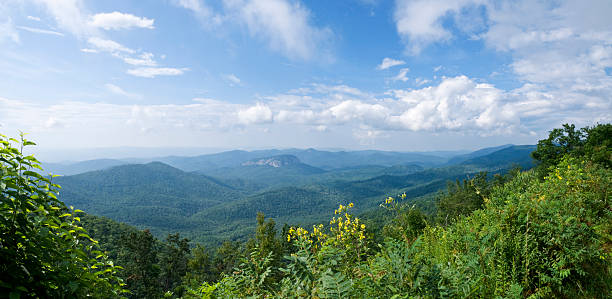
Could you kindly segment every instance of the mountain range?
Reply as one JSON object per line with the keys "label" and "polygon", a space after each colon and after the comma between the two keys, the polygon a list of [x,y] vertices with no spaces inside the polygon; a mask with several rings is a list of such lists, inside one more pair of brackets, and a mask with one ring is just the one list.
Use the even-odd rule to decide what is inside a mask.
{"label": "mountain range", "polygon": [[166,157],[158,161],[139,164],[118,164],[130,162],[119,160],[92,160],[73,164],[75,170],[90,167],[102,167],[102,169],[56,178],[54,182],[62,186],[59,197],[68,204],[94,215],[103,216],[141,228],[147,228],[159,236],[178,231],[196,241],[216,244],[225,239],[242,240],[253,231],[256,213],[260,211],[282,223],[297,224],[311,224],[325,220],[338,204],[355,203],[357,213],[377,208],[386,196],[407,192],[408,199],[431,206],[433,197],[448,181],[475,175],[478,171],[503,172],[516,165],[526,168],[534,166],[530,154],[536,147],[507,145],[497,148],[485,149],[465,155],[445,158],[420,154],[368,151],[354,152],[328,152],[313,150],[297,150],[290,153],[275,150],[251,152],[235,151],[192,157]]}

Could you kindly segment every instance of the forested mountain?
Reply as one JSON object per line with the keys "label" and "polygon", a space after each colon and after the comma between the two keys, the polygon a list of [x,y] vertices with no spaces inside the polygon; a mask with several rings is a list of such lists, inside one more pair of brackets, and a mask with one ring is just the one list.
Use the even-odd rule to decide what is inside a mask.
{"label": "forested mountain", "polygon": [[484,156],[503,149],[513,146],[512,144],[506,144],[504,145],[503,145],[492,147],[483,148],[469,153],[452,156],[452,157],[445,163],[450,165],[457,164],[464,162],[464,161],[468,160],[482,156]]}
{"label": "forested mountain", "polygon": [[471,158],[460,163],[462,165],[472,166],[477,168],[480,167],[487,170],[491,170],[497,168],[502,169],[514,166],[519,166],[526,170],[535,166],[535,161],[529,154],[536,149],[536,145],[512,145],[510,146],[505,146],[501,149],[493,152],[489,154]]}
{"label": "forested mountain", "polygon": [[[410,200],[434,194],[445,186],[446,182],[473,176],[480,171],[502,172],[511,168],[515,164],[528,167],[533,146],[511,146],[482,156],[465,161],[457,165],[426,169],[416,164],[400,164],[392,166],[374,165],[335,169],[327,171],[304,163],[296,155],[276,155],[247,159],[236,165],[237,161],[255,154],[251,152],[235,151],[211,155],[209,161],[215,161],[216,165],[234,165],[204,172],[187,172],[160,162],[124,165],[102,170],[71,176],[56,178],[56,182],[62,186],[60,196],[62,200],[91,214],[104,216],[142,228],[149,228],[154,235],[159,236],[174,232],[180,232],[192,239],[209,244],[217,244],[227,238],[244,240],[254,226],[252,220],[260,211],[282,223],[301,224],[314,223],[326,218],[329,210],[338,205],[353,201],[358,207],[358,213],[378,207],[381,198],[389,194],[407,193]],[[379,156],[379,162],[395,154],[366,151],[350,155]],[[320,151],[308,150],[301,152],[315,155],[323,155]],[[424,206],[433,206],[431,201]]]}
{"label": "forested mountain", "polygon": [[91,172],[70,176],[55,178],[54,182],[61,185],[60,197],[67,203],[95,215],[107,216],[115,220],[143,227],[150,227],[153,232],[183,230],[192,227],[187,218],[199,211],[226,202],[236,200],[244,196],[241,192],[212,178],[200,174],[188,173],[159,162],[154,162],[146,164],[122,165],[110,169]]}

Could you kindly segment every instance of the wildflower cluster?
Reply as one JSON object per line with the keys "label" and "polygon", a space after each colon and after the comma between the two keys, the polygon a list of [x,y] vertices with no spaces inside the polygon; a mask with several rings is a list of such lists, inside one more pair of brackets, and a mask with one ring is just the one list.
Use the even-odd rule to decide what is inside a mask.
{"label": "wildflower cluster", "polygon": [[398,201],[406,199],[407,196],[405,192],[403,194],[399,195],[398,195],[397,199],[393,197],[389,196],[389,197],[385,199],[385,202],[380,204],[380,206],[388,210],[396,210],[396,209],[398,205]]}
{"label": "wildflower cluster", "polygon": [[366,244],[366,237],[365,233],[366,227],[359,218],[355,217],[348,212],[354,205],[352,202],[347,205],[339,205],[339,208],[334,211],[335,216],[330,220],[328,233],[323,224],[314,225],[312,231],[299,227],[295,228],[291,227],[287,236],[287,242],[295,241],[297,245],[303,248],[308,248],[312,251],[316,251],[324,246],[329,245],[345,249],[355,249],[358,256]]}
{"label": "wildflower cluster", "polygon": [[359,218],[355,217],[348,213],[348,210],[353,207],[353,203],[351,203],[347,206],[340,205],[338,209],[334,211],[335,215],[339,215],[339,217],[334,216],[330,221],[330,230],[334,238],[333,242],[337,245],[342,245],[348,249],[351,245],[357,245],[355,241],[360,242],[365,239],[365,225],[360,222]]}

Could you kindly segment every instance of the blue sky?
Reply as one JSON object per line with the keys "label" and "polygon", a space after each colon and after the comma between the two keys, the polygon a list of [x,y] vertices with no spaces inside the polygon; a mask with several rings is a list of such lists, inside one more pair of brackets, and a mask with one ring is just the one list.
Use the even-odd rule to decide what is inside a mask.
{"label": "blue sky", "polygon": [[534,143],[551,129],[569,121],[583,127],[612,119],[612,1],[578,1],[502,1],[498,0],[408,1],[357,0],[335,1],[260,0],[167,0],[153,1],[9,0],[0,2],[0,132],[14,136],[18,130],[30,133],[43,149],[119,147],[187,147],[242,148],[301,147],[402,150],[472,149],[506,143]]}

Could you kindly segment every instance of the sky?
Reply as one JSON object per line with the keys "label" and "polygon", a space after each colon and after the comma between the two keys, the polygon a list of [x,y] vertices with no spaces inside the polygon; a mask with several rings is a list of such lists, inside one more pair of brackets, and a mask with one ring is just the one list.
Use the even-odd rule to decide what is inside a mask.
{"label": "sky", "polygon": [[294,0],[167,0],[147,1],[125,0],[4,0],[0,4],[0,133],[14,137],[22,130],[44,150],[128,147],[149,147],[245,149],[272,148],[329,148],[413,151],[474,149],[503,144],[534,144],[563,123],[573,123],[580,127],[611,121],[612,112],[612,1],[398,0],[346,0],[342,1]]}

